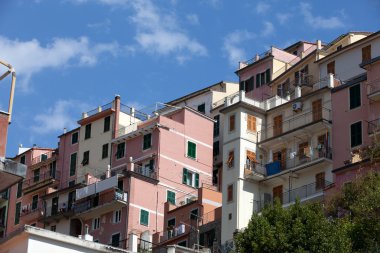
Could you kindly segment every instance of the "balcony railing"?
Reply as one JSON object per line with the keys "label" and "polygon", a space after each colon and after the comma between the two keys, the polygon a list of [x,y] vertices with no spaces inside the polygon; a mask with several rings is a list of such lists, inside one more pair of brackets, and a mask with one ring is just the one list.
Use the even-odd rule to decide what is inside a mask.
{"label": "balcony railing", "polygon": [[108,109],[114,108],[114,104],[115,103],[112,102],[108,103],[90,111],[83,113],[83,118],[89,117],[98,113],[104,111]]}
{"label": "balcony railing", "polygon": [[380,80],[375,80],[367,83],[367,95],[371,100],[378,101],[380,100]]}
{"label": "balcony railing", "polygon": [[79,202],[74,204],[73,208],[75,213],[81,213],[91,209],[94,208],[103,206],[103,205],[112,203],[114,201],[119,201],[127,203],[127,195],[128,194],[123,191],[114,189],[116,190],[108,192],[107,193],[101,194],[97,198],[94,194],[89,200]]}
{"label": "balcony railing", "polygon": [[42,154],[32,159],[32,165],[45,161],[51,158],[55,152],[53,151],[49,151],[47,152]]}
{"label": "balcony railing", "polygon": [[[332,184],[331,182],[324,180],[323,181],[310,183],[297,188],[286,191],[281,194],[283,195],[277,196],[284,207],[285,206],[286,206],[293,203],[298,199],[302,202],[308,200],[310,200],[317,197],[323,196],[324,190],[324,189]],[[271,205],[275,198],[271,195],[273,194],[266,193],[267,196],[271,197],[265,201],[263,200],[258,203],[258,211],[261,211],[263,209],[265,205]]]}
{"label": "balcony railing", "polygon": [[46,211],[45,218],[53,217],[56,216],[63,215],[63,216],[69,213],[73,212],[73,203],[69,204],[66,200],[66,202],[60,203],[57,205],[48,206],[46,207]]}
{"label": "balcony railing", "polygon": [[378,118],[378,119],[370,121],[369,123],[368,121],[368,134],[370,134],[379,133],[380,131],[380,118]]}
{"label": "balcony railing", "polygon": [[37,175],[32,178],[24,180],[23,185],[23,189],[26,190],[38,185],[38,186],[46,184],[50,184],[50,183],[60,179],[60,171],[55,171],[54,173],[50,172],[47,172],[40,174]]}
{"label": "balcony railing", "polygon": [[[322,158],[332,159],[332,151],[330,147],[319,147],[321,148],[316,147],[318,148],[313,148],[313,151],[308,154],[296,154],[291,158],[285,159],[281,161],[277,161],[269,163],[265,165],[266,169],[266,176],[269,176],[277,174],[285,170],[292,169],[299,166],[306,166],[304,167],[311,165],[313,162],[318,160]],[[310,149],[310,147],[307,148]]]}
{"label": "balcony railing", "polygon": [[315,111],[308,111],[287,119],[280,124],[276,125],[272,124],[268,126],[263,127],[264,130],[258,132],[258,139],[260,143],[268,139],[285,134],[290,131],[303,127],[310,124],[315,123],[322,121],[331,122],[331,110],[326,108],[322,108],[322,110],[314,112]]}
{"label": "balcony railing", "polygon": [[27,219],[37,218],[41,216],[43,212],[41,212],[43,209],[44,208],[42,200],[40,200],[35,203],[30,203],[22,206],[21,208],[20,217],[27,217]]}
{"label": "balcony railing", "polygon": [[244,176],[245,178],[249,178],[255,176],[261,177],[266,176],[266,169],[264,165],[258,163],[250,162],[251,163],[246,163],[244,166]]}

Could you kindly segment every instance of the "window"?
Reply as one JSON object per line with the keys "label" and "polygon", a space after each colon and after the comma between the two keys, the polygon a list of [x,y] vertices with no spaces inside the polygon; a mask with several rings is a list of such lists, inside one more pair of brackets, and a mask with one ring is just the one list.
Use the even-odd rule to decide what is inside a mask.
{"label": "window", "polygon": [[191,210],[190,215],[190,219],[195,220],[197,220],[199,216],[199,212],[198,208]]}
{"label": "window", "polygon": [[231,115],[230,114],[229,121],[229,131],[234,131],[235,129],[235,114]]}
{"label": "window", "polygon": [[198,105],[198,109],[197,107],[198,112],[200,112],[204,114],[205,112],[205,103]]}
{"label": "window", "polygon": [[244,90],[246,92],[252,91],[254,88],[254,76],[252,76],[252,77],[244,81],[241,81],[240,84],[240,90]]}
{"label": "window", "polygon": [[350,105],[350,109],[353,109],[359,107],[361,104],[361,97],[360,84],[358,84],[349,88]]}
{"label": "window", "polygon": [[300,143],[298,147],[298,152],[299,160],[305,159],[309,157],[310,157],[310,150],[308,142],[302,142],[304,143]]}
{"label": "window", "polygon": [[78,136],[79,136],[78,132],[76,132],[72,134],[71,137],[71,144],[75,144],[78,143]]}
{"label": "window", "polygon": [[110,129],[110,122],[111,118],[112,117],[108,116],[104,118],[104,132],[108,132]]}
{"label": "window", "polygon": [[247,114],[247,130],[249,131],[256,132],[256,119],[253,115]]}
{"label": "window", "polygon": [[117,146],[116,158],[119,159],[124,157],[125,151],[125,143],[123,142],[124,143],[119,143]]}
{"label": "window", "polygon": [[85,126],[85,139],[87,139],[91,138],[91,124],[89,124]]}
{"label": "window", "polygon": [[69,180],[68,186],[70,187],[75,185],[75,180],[71,180],[70,182]]}
{"label": "window", "polygon": [[176,193],[168,190],[167,193],[167,202],[171,203],[171,204],[175,205],[176,200],[175,197],[176,195],[174,194]]}
{"label": "window", "polygon": [[274,121],[273,132],[274,136],[276,136],[282,134],[282,115],[279,115],[275,117],[274,116],[273,121]]}
{"label": "window", "polygon": [[123,189],[123,180],[122,179],[118,181],[118,189],[122,191],[123,191],[124,187]]}
{"label": "window", "polygon": [[35,169],[33,172],[33,182],[38,182],[40,177],[40,169],[38,168],[39,169]]}
{"label": "window", "polygon": [[54,225],[50,227],[50,231],[56,232],[56,225]]}
{"label": "window", "polygon": [[46,154],[41,154],[41,159],[39,160],[44,161],[46,161],[48,159],[48,155]]}
{"label": "window", "polygon": [[174,218],[172,218],[168,220],[167,223],[168,228],[174,228],[176,224],[176,219]]}
{"label": "window", "polygon": [[20,198],[22,195],[22,187],[23,183],[21,180],[18,184],[17,189],[17,198]]}
{"label": "window", "polygon": [[149,224],[149,212],[145,210],[141,209],[140,212],[140,224],[143,225],[148,226]]}
{"label": "window", "polygon": [[102,159],[104,159],[108,157],[108,142],[107,144],[103,144],[102,147]]}
{"label": "window", "polygon": [[15,218],[14,223],[15,225],[19,224],[20,218],[21,206],[21,202],[17,202],[19,203],[16,203]]}
{"label": "window", "polygon": [[121,219],[121,215],[122,211],[121,209],[119,210],[114,211],[113,218],[113,223],[120,223]]}
{"label": "window", "polygon": [[192,187],[198,188],[199,186],[199,174],[191,171],[185,168],[183,168],[183,184],[185,184]]}
{"label": "window", "polygon": [[317,121],[322,119],[322,100],[320,99],[317,100],[312,102],[312,113],[313,121]]}
{"label": "window", "polygon": [[277,94],[279,97],[286,98],[289,94],[290,87],[289,89],[290,84],[290,80],[289,78],[283,83],[278,85],[277,88]]}
{"label": "window", "polygon": [[38,195],[34,195],[32,198],[32,205],[31,209],[33,210],[37,209],[38,205]]}
{"label": "window", "polygon": [[362,48],[362,62],[363,62],[367,61],[371,59],[371,45],[369,45],[367,46]]}
{"label": "window", "polygon": [[259,72],[257,75],[256,73],[256,88],[260,87],[261,82],[260,77],[261,76]]}
{"label": "window", "polygon": [[190,141],[188,141],[187,150],[187,156],[195,159],[196,157],[196,144]]}
{"label": "window", "polygon": [[71,153],[70,160],[70,171],[69,175],[71,176],[75,175],[76,171],[76,165],[77,157],[77,153],[73,153],[72,155]]}
{"label": "window", "polygon": [[52,178],[56,178],[56,161],[53,161],[53,162],[49,164],[49,171],[50,175]]}
{"label": "window", "polygon": [[114,247],[119,247],[120,241],[120,233],[116,233],[118,234],[113,234],[111,238],[111,245]]}
{"label": "window", "polygon": [[354,147],[362,144],[362,125],[361,121],[350,125],[351,141],[351,147]]}
{"label": "window", "polygon": [[321,173],[316,174],[316,190],[320,190],[324,189],[325,185],[325,172],[321,172]]}
{"label": "window", "polygon": [[232,220],[232,213],[229,213],[228,218],[230,220]]}
{"label": "window", "polygon": [[269,83],[270,82],[270,78],[271,74],[270,73],[270,69],[267,69],[265,72],[265,76],[266,82],[264,83]]}
{"label": "window", "polygon": [[227,202],[232,202],[233,200],[233,185],[231,184],[232,185],[228,185],[227,190]]}
{"label": "window", "polygon": [[274,187],[273,190],[273,199],[274,199],[278,198],[281,204],[283,200],[283,187],[281,184],[280,186]]}
{"label": "window", "polygon": [[233,150],[229,152],[228,161],[227,159],[227,164],[228,168],[232,168],[234,165],[234,152]]}
{"label": "window", "polygon": [[215,137],[219,136],[220,120],[220,115],[216,115],[214,118],[215,122],[214,123],[213,133],[214,137]]}
{"label": "window", "polygon": [[100,217],[96,217],[98,218],[94,218],[92,221],[92,230],[96,230],[100,228]]}
{"label": "window", "polygon": [[21,164],[25,164],[26,160],[26,158],[24,154],[20,159],[20,162]]}
{"label": "window", "polygon": [[327,64],[327,71],[328,75],[330,73],[334,75],[335,75],[335,61],[333,61]]}
{"label": "window", "polygon": [[219,155],[219,141],[217,141],[213,143],[213,156],[215,156]]}
{"label": "window", "polygon": [[83,157],[82,164],[84,166],[89,164],[89,152],[91,151],[86,151],[83,153]]}
{"label": "window", "polygon": [[247,150],[246,153],[246,158],[247,156],[246,162],[247,166],[251,169],[254,169],[257,161],[256,160],[256,156],[255,152],[254,152]]}
{"label": "window", "polygon": [[143,136],[143,150],[145,150],[151,148],[152,142],[151,143],[152,139],[152,134],[150,133]]}
{"label": "window", "polygon": [[178,246],[187,247],[187,241],[185,240],[180,242],[179,241]]}

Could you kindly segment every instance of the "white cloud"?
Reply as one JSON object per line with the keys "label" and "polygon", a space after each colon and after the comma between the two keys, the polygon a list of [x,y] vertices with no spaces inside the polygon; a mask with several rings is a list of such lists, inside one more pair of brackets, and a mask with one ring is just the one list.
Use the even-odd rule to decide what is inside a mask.
{"label": "white cloud", "polygon": [[34,123],[32,124],[31,129],[34,133],[39,134],[44,134],[51,133],[64,130],[63,128],[71,129],[77,126],[76,125],[77,118],[71,115],[80,115],[81,112],[88,110],[89,107],[90,106],[80,101],[70,100],[58,100],[52,107],[48,108],[45,112],[35,115],[33,119]]}
{"label": "white cloud", "polygon": [[256,9],[256,13],[260,14],[264,14],[270,9],[270,5],[264,2],[259,2],[256,6],[255,11]]}
{"label": "white cloud", "polygon": [[252,39],[256,36],[255,35],[245,30],[237,30],[227,35],[224,39],[223,50],[227,56],[229,62],[232,66],[236,66],[238,62],[244,60],[246,56],[246,54],[244,50],[241,45],[242,42]]}
{"label": "white cloud", "polygon": [[261,35],[262,37],[266,37],[272,35],[274,32],[274,27],[272,23],[268,21],[265,21],[263,27],[264,25],[262,32],[261,30]]}
{"label": "white cloud", "polygon": [[281,25],[285,24],[289,19],[292,15],[289,13],[277,13],[276,16],[277,19]]}
{"label": "white cloud", "polygon": [[143,0],[139,1],[133,1],[132,6],[135,12],[131,18],[132,22],[136,25],[137,31],[135,38],[141,48],[150,53],[162,55],[167,55],[172,53],[178,55],[194,55],[203,56],[207,55],[207,49],[196,40],[190,37],[178,26],[176,18],[171,15],[165,15],[158,10],[156,6],[154,6],[152,2],[148,0]]}
{"label": "white cloud", "polygon": [[317,16],[312,13],[312,8],[310,4],[308,3],[300,3],[300,9],[301,13],[304,17],[305,21],[314,28],[319,29],[317,28],[326,29],[332,29],[337,28],[345,26],[344,25],[343,21],[338,17],[334,16],[330,17],[327,17]]}
{"label": "white cloud", "polygon": [[87,24],[87,27],[94,30],[101,32],[109,33],[111,29],[110,30],[111,23],[110,19],[107,19],[101,22]]}
{"label": "white cloud", "polygon": [[33,75],[49,68],[58,68],[67,67],[71,65],[82,66],[92,66],[96,64],[100,55],[104,53],[110,53],[115,56],[119,47],[117,43],[93,44],[86,37],[82,37],[77,39],[67,38],[56,38],[50,43],[44,46],[36,38],[28,41],[12,40],[8,38],[0,36],[0,58],[5,59],[14,66],[16,72],[21,78],[21,82],[18,83],[18,87],[25,91],[29,89],[29,81]]}
{"label": "white cloud", "polygon": [[186,18],[190,24],[194,25],[198,25],[199,23],[199,19],[197,15],[195,14],[189,14],[185,16],[187,17]]}

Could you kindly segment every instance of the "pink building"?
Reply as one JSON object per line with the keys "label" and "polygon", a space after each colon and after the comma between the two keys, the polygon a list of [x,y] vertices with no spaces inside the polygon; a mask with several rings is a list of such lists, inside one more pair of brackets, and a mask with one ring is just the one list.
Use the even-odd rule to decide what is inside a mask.
{"label": "pink building", "polygon": [[380,167],[373,167],[368,160],[362,160],[359,155],[358,151],[370,145],[377,134],[380,124],[380,33],[377,32],[341,50],[342,52],[329,60],[335,62],[345,62],[355,55],[359,55],[355,62],[352,58],[349,65],[357,64],[356,69],[353,73],[360,71],[361,67],[363,73],[355,76],[348,80],[342,85],[332,90],[333,126],[333,143],[342,147],[334,149],[333,160],[335,179],[335,189],[338,190],[346,183],[354,180],[357,175],[372,169],[380,170]]}
{"label": "pink building", "polygon": [[216,191],[216,187],[208,186],[204,186],[193,193],[197,194],[197,197],[187,194],[181,196],[174,200],[173,199],[165,203],[164,223],[165,227],[164,231],[155,233],[153,236],[154,251],[159,251],[165,248],[169,245],[178,245],[191,248],[197,248],[198,243],[201,248],[205,247],[209,248],[213,247],[214,242],[220,242],[221,228],[221,214],[222,196],[221,192]]}

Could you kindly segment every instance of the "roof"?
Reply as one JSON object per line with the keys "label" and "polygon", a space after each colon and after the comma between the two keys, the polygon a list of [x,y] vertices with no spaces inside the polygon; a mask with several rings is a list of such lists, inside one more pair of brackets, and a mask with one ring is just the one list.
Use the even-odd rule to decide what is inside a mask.
{"label": "roof", "polygon": [[298,46],[303,43],[313,44],[314,45],[317,43],[313,42],[312,42],[302,40],[298,41],[293,44],[292,44],[289,46],[281,50],[286,51],[287,51],[292,48]]}
{"label": "roof", "polygon": [[332,93],[336,92],[340,90],[344,89],[361,82],[366,80],[367,78],[367,73],[363,73],[349,79],[343,84],[332,89]]}
{"label": "roof", "polygon": [[254,63],[249,64],[246,66],[235,71],[235,74],[237,74],[242,71],[248,68],[249,67],[250,67],[259,63],[270,58],[271,58],[275,57],[270,53],[266,55],[258,60],[253,62]]}
{"label": "roof", "polygon": [[225,83],[230,83],[238,85],[237,84],[239,83],[224,81],[223,80],[219,82],[212,85],[206,87],[200,90],[195,91],[189,94],[183,96],[179,98],[173,100],[169,102],[164,103],[166,104],[173,105],[175,104],[183,101],[197,96],[205,93],[211,90],[211,88],[215,87],[216,86],[221,85]]}
{"label": "roof", "polygon": [[328,49],[334,45],[336,43],[341,40],[345,37],[349,35],[350,34],[355,34],[370,35],[373,33],[371,32],[357,31],[354,31],[350,32],[342,34],[326,45],[322,50],[324,51]]}
{"label": "roof", "polygon": [[[358,45],[372,39],[378,35],[380,34],[380,31],[378,31],[374,33],[370,33],[370,35],[366,37],[348,45],[344,47],[340,50],[339,51],[335,51],[332,53],[314,62],[316,62],[316,63],[324,61],[330,59],[331,57],[341,53]],[[332,43],[331,41],[330,45]],[[325,46],[324,50],[326,48]]]}
{"label": "roof", "polygon": [[362,68],[367,67],[365,66],[370,65],[378,61],[380,61],[380,56],[378,56],[376,57],[371,59],[367,61],[361,63],[359,66]]}

